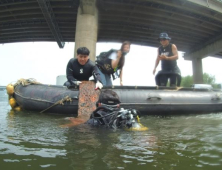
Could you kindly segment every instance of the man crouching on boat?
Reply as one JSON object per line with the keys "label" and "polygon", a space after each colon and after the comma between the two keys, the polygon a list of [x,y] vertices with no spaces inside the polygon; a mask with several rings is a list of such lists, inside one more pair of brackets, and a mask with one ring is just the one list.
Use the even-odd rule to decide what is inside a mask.
{"label": "man crouching on boat", "polygon": [[67,65],[66,72],[66,76],[68,80],[64,84],[65,87],[66,85],[69,89],[70,86],[78,86],[81,82],[82,81],[88,81],[91,76],[93,75],[95,80],[96,80],[96,89],[102,89],[103,85],[102,86],[100,75],[98,71],[98,67],[89,59],[89,56],[90,52],[88,48],[84,47],[81,47],[77,49],[77,58],[74,58],[70,59]]}

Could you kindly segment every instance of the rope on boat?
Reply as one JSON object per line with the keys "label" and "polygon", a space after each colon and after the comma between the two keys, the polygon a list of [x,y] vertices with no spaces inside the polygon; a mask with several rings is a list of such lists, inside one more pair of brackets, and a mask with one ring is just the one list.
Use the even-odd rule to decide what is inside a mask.
{"label": "rope on boat", "polygon": [[36,81],[36,80],[32,78],[26,79],[20,78],[22,79],[20,79],[14,84],[11,83],[6,86],[6,88],[8,96],[8,100],[10,105],[12,109],[13,110],[17,111],[21,111],[21,107],[19,105],[16,101],[14,97],[15,89],[16,86],[22,84],[20,85],[25,86],[33,84],[42,84]]}
{"label": "rope on boat", "polygon": [[36,79],[33,78],[25,79],[22,78],[18,80],[14,85],[14,87],[21,84],[23,86],[31,85],[32,84],[42,84],[38,82],[37,83]]}
{"label": "rope on boat", "polygon": [[72,99],[68,96],[67,96],[62,99],[54,103],[54,104],[40,112],[41,113],[42,113],[55,106],[59,104],[64,105],[64,101],[65,103],[67,101],[72,102]]}
{"label": "rope on boat", "polygon": [[179,91],[185,87],[176,87],[176,91]]}

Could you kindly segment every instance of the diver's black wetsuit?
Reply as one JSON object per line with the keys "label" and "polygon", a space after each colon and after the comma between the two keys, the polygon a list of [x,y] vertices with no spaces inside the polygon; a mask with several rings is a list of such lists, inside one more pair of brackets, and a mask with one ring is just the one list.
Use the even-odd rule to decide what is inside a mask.
{"label": "diver's black wetsuit", "polygon": [[70,59],[67,65],[66,71],[66,75],[68,80],[72,85],[73,83],[71,82],[76,81],[88,81],[91,76],[93,75],[96,81],[99,80],[101,82],[100,74],[98,72],[98,67],[89,59],[85,65],[81,65],[76,58],[71,58],[73,59]]}
{"label": "diver's black wetsuit", "polygon": [[[161,60],[161,66],[162,70],[158,72],[158,74],[156,76],[156,84],[160,86],[166,86],[168,78],[170,79],[170,86],[180,86],[181,77],[180,76],[180,70],[178,66],[177,65],[177,61],[175,60]],[[160,55],[167,55],[165,56],[169,57],[173,56],[172,48],[172,44],[170,43],[169,45],[165,47],[161,46],[158,48],[159,54]],[[177,79],[177,83],[176,85],[176,81]]]}

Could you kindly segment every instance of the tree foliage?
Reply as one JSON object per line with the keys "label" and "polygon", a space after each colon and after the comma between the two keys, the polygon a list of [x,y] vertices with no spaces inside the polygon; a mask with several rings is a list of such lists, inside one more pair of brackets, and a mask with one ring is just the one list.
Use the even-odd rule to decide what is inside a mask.
{"label": "tree foliage", "polygon": [[191,87],[191,86],[193,83],[193,76],[187,75],[189,76],[182,77],[181,86],[184,87]]}
{"label": "tree foliage", "polygon": [[208,73],[204,73],[203,76],[203,80],[204,84],[211,84],[211,85],[215,84],[215,76],[207,74]]}
{"label": "tree foliage", "polygon": [[[213,86],[214,87],[215,87],[215,83],[216,79],[215,81],[215,76],[211,75],[207,73],[204,73],[203,76],[203,84],[209,84]],[[192,84],[194,84],[193,81],[193,76],[187,75],[189,76],[182,77],[181,86],[184,87],[191,87]]]}

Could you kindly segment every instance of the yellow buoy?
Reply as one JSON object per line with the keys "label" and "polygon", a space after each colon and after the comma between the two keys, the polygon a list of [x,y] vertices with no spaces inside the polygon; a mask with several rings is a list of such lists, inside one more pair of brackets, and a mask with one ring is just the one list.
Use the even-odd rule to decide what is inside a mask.
{"label": "yellow buoy", "polygon": [[16,111],[21,111],[21,107],[19,106],[18,106],[13,109]]}
{"label": "yellow buoy", "polygon": [[8,95],[13,95],[14,91],[14,86],[12,84],[8,84],[6,87],[6,88]]}
{"label": "yellow buoy", "polygon": [[10,98],[9,101],[9,103],[12,109],[16,106],[16,100],[14,98]]}

